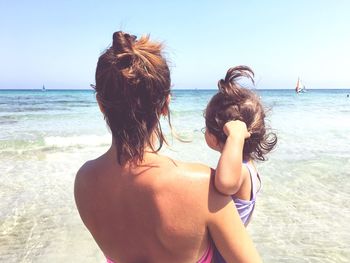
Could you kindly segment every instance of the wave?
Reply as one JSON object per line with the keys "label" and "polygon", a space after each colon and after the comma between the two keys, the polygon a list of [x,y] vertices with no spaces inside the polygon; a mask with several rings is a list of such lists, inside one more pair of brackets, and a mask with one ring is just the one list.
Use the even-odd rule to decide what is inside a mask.
{"label": "wave", "polygon": [[64,137],[58,136],[51,136],[44,138],[45,145],[51,147],[63,147],[84,146],[102,146],[107,145],[111,143],[111,135],[106,134],[108,135],[80,135]]}
{"label": "wave", "polygon": [[108,146],[111,142],[111,136],[108,134],[104,135],[84,135],[62,136],[58,136],[38,137],[35,139],[30,139],[0,140],[0,154],[21,154],[30,152],[43,152],[60,151],[71,150],[75,148],[95,147]]}

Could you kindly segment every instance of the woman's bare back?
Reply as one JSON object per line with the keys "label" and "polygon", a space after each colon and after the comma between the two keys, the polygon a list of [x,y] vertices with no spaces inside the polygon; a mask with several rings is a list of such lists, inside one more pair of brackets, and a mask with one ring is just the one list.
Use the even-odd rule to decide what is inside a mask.
{"label": "woman's bare back", "polygon": [[180,163],[160,155],[152,153],[146,155],[143,163],[136,166],[128,165],[121,167],[117,162],[113,161],[113,151],[109,150],[106,154],[95,160],[87,162],[78,173],[76,181],[76,196],[78,209],[85,224],[92,234],[105,255],[117,262],[196,262],[204,253],[209,243],[206,223],[208,207],[208,189],[210,185],[210,168],[202,165]]}

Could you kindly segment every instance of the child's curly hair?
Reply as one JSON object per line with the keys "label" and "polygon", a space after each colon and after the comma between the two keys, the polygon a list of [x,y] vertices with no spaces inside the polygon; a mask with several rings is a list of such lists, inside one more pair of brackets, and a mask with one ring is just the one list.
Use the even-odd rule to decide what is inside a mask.
{"label": "child's curly hair", "polygon": [[273,149],[277,142],[277,136],[272,132],[267,132],[264,119],[265,119],[265,111],[260,101],[260,99],[255,93],[248,89],[242,87],[236,82],[240,78],[245,77],[249,79],[254,83],[254,73],[248,66],[238,66],[228,69],[225,79],[219,80],[218,85],[219,90],[210,101],[205,111],[205,115],[206,127],[209,132],[216,137],[219,142],[225,143],[227,137],[223,131],[223,127],[225,123],[231,120],[239,120],[245,122],[248,130],[251,134],[250,138],[245,140],[243,152],[243,160],[247,161],[250,159],[265,161],[266,160],[265,155]]}

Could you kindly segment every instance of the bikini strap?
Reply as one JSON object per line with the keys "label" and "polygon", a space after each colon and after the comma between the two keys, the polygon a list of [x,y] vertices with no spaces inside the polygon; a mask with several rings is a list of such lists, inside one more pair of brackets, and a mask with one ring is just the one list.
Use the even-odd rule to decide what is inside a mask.
{"label": "bikini strap", "polygon": [[[256,170],[251,164],[247,163],[243,163],[247,168],[249,172],[251,181],[251,200],[255,199],[256,198],[256,194],[260,191],[262,186],[260,177]],[[257,189],[258,185],[259,182],[259,189]]]}
{"label": "bikini strap", "polygon": [[207,249],[204,254],[199,261],[196,262],[199,263],[211,263],[213,258],[214,250],[214,246],[212,242],[213,241],[210,241]]}

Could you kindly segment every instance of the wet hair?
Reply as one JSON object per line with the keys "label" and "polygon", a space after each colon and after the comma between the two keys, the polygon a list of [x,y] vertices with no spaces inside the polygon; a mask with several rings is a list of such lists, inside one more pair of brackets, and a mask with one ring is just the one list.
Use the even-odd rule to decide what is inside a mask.
{"label": "wet hair", "polygon": [[238,80],[244,77],[251,81],[254,85],[254,73],[248,66],[238,66],[229,69],[224,79],[219,80],[218,85],[219,90],[211,99],[204,113],[207,131],[216,137],[220,143],[225,143],[227,137],[223,131],[223,127],[227,121],[238,120],[245,122],[247,129],[252,135],[245,140],[243,151],[243,160],[248,161],[249,159],[265,161],[265,155],[273,149],[277,142],[277,136],[272,132],[268,132],[265,123],[265,111],[259,97],[252,91],[239,85]]}
{"label": "wet hair", "polygon": [[[151,147],[152,151],[159,151],[166,140],[162,131],[159,118],[161,114],[168,113],[168,120],[170,125],[170,113],[168,107],[167,99],[170,94],[170,72],[166,60],[162,54],[163,44],[151,41],[148,36],[143,36],[139,39],[132,35],[119,31],[113,34],[113,44],[99,58],[96,70],[96,80],[95,89],[97,98],[103,110],[104,116],[113,136],[117,152],[118,162],[121,164],[132,159],[142,161],[146,147]],[[156,150],[151,140],[154,131],[159,143]]]}

